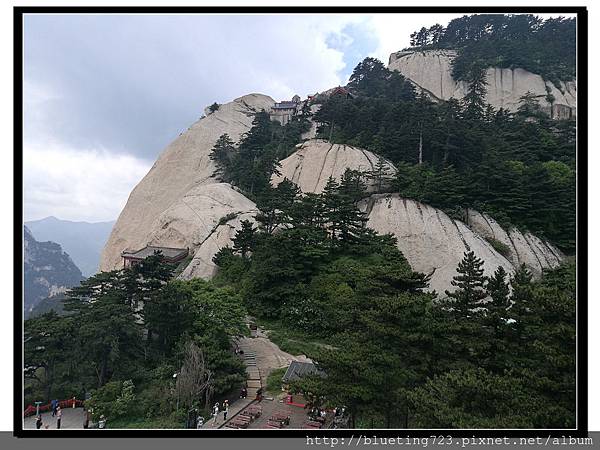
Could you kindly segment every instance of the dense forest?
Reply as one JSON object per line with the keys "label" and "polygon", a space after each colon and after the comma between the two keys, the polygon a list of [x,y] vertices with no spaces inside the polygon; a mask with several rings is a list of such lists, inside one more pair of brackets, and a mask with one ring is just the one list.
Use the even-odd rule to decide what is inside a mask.
{"label": "dense forest", "polygon": [[[442,293],[425,293],[429,277],[413,271],[395,244],[393,236],[381,236],[363,226],[364,216],[356,207],[356,201],[366,195],[358,172],[347,171],[338,183],[331,178],[322,194],[301,195],[293,184],[286,180],[274,190],[272,209],[259,217],[258,229],[246,220],[233,241],[233,246],[222,249],[213,259],[221,268],[214,283],[239,291],[248,309],[284,335],[275,341],[285,348],[308,354],[327,375],[304,378],[292,388],[310,398],[311,405],[330,407],[345,405],[350,413],[352,427],[568,427],[574,425],[575,397],[575,266],[571,261],[535,282],[524,265],[510,277],[500,266],[491,278],[483,276],[482,262],[471,252],[466,252],[452,284],[456,289]],[[293,350],[285,339],[292,333]]]}
{"label": "dense forest", "polygon": [[370,150],[392,161],[399,168],[392,191],[442,209],[455,218],[462,219],[465,208],[473,208],[488,213],[504,226],[514,225],[531,231],[550,240],[567,252],[573,252],[575,247],[576,147],[575,120],[555,121],[540,110],[539,102],[533,96],[525,95],[517,112],[495,110],[484,102],[486,82],[480,78],[470,84],[468,94],[462,101],[452,100],[435,104],[424,95],[417,95],[409,82],[396,72],[390,72],[379,60],[367,58],[355,68],[348,85],[355,97],[333,96],[326,99],[313,119],[321,124],[319,135],[336,143],[353,145]]}
{"label": "dense forest", "polygon": [[109,418],[110,427],[182,428],[189,407],[196,407],[206,415],[212,401],[239,389],[246,378],[243,363],[231,352],[230,336],[245,334],[245,310],[241,297],[231,288],[219,288],[202,280],[184,281],[173,279],[174,267],[163,262],[162,256],[158,254],[127,270],[98,273],[67,293],[64,315],[59,316],[53,311],[25,321],[25,405],[40,400],[47,402],[53,399],[84,398],[87,393],[91,394],[86,406],[94,411],[94,421],[102,414]]}
{"label": "dense forest", "polygon": [[453,19],[446,28],[437,23],[428,29],[424,27],[411,34],[411,48],[420,50],[433,49],[452,49],[458,51],[458,56],[453,63],[453,77],[458,80],[468,80],[481,69],[489,67],[512,68],[521,68],[537,74],[559,86],[560,81],[569,81],[575,79],[576,57],[576,20],[572,18],[557,17],[544,20],[537,16],[524,14],[507,15],[493,14],[479,14]]}

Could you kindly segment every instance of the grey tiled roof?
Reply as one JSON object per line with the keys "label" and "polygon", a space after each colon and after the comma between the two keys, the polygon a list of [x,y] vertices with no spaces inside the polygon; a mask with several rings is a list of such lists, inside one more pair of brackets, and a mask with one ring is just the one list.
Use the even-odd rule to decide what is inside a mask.
{"label": "grey tiled roof", "polygon": [[290,109],[294,108],[294,110],[297,106],[297,103],[290,101],[283,101],[285,102],[275,103],[275,106],[274,104],[273,109]]}
{"label": "grey tiled roof", "polygon": [[312,374],[316,374],[321,376],[325,376],[324,372],[320,370],[312,363],[304,362],[292,361],[285,374],[282,379],[283,382],[286,383],[297,380],[301,378],[306,375]]}
{"label": "grey tiled roof", "polygon": [[188,248],[177,248],[165,247],[151,246],[147,246],[137,251],[131,252],[127,251],[123,251],[122,254],[123,257],[127,257],[139,259],[143,259],[149,256],[152,256],[156,251],[160,251],[165,259],[171,260],[175,260],[187,256],[188,252]]}

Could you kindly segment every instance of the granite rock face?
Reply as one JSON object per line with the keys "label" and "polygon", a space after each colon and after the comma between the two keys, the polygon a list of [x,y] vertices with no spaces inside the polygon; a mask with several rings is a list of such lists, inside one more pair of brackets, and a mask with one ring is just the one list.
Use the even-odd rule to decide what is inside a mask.
{"label": "granite rock face", "polygon": [[[250,129],[254,114],[263,109],[268,110],[274,102],[269,96],[251,94],[220,106],[218,110],[197,122],[165,149],[150,171],[133,191],[113,230],[103,253],[101,268],[106,271],[122,267],[121,251],[136,250],[148,245],[189,248],[191,259],[180,275],[184,279],[200,277],[208,279],[215,275],[217,268],[211,260],[218,250],[230,244],[243,219],[253,221],[258,210],[255,204],[227,183],[220,183],[214,176],[215,168],[208,155],[220,135],[227,133],[235,140]],[[382,234],[391,233],[398,238],[398,246],[414,269],[431,275],[431,288],[441,293],[453,289],[450,282],[465,251],[472,250],[485,261],[485,271],[489,276],[500,265],[510,273],[523,262],[538,276],[544,268],[558,266],[563,256],[555,247],[531,234],[514,229],[506,231],[491,218],[475,211],[468,211],[466,223],[452,219],[440,210],[393,194],[372,194],[359,204],[368,216],[367,225]],[[393,164],[368,151],[347,145],[331,144],[323,140],[311,139],[298,145],[296,151],[281,162],[280,175],[273,176],[272,183],[276,185],[286,178],[297,184],[303,192],[321,193],[330,177],[339,180],[346,169],[372,171],[382,160],[387,175],[393,176],[396,170]],[[377,192],[372,180],[368,192]]]}
{"label": "granite rock face", "polygon": [[[200,186],[218,183],[214,176],[215,166],[208,156],[218,137],[226,133],[235,141],[239,140],[240,136],[249,130],[255,113],[264,109],[268,111],[274,103],[273,98],[260,94],[249,94],[222,105],[218,110],[199,120],[183,133],[164,150],[148,173],[133,190],[113,229],[101,255],[100,270],[107,271],[122,267],[121,252],[125,250],[138,250],[151,242],[157,245],[165,246],[169,243],[186,243],[195,241],[200,232],[185,237],[182,228],[189,227],[189,216],[181,220],[172,220],[173,227],[166,223],[168,217],[172,218],[186,209],[182,203],[188,194],[193,198],[198,192],[193,190]],[[204,223],[210,221],[203,217],[197,217],[196,225],[200,231],[205,228]]]}
{"label": "granite rock face", "polygon": [[557,267],[564,258],[563,254],[560,250],[550,243],[541,239],[529,232],[524,233],[515,228],[505,230],[491,217],[473,210],[468,210],[467,215],[467,222],[473,231],[489,240],[493,239],[502,243],[508,250],[506,257],[515,267],[524,264],[531,270],[534,275],[540,276],[543,269]]}
{"label": "granite rock face", "polygon": [[330,177],[339,180],[346,169],[365,171],[370,171],[374,169],[380,159],[384,160],[385,171],[388,175],[392,175],[397,171],[392,163],[366,150],[347,145],[331,144],[323,140],[314,139],[298,145],[298,150],[281,162],[280,175],[273,175],[272,184],[277,185],[286,178],[292,181],[304,192],[318,193],[322,191]]}
{"label": "granite rock face", "polygon": [[[492,275],[498,266],[502,266],[508,273],[512,273],[523,262],[537,276],[541,276],[541,269],[556,267],[564,257],[554,246],[528,233],[524,234],[514,228],[507,233],[492,219],[475,211],[469,211],[469,226],[463,222],[452,219],[440,210],[413,200],[405,199],[396,194],[376,194],[363,201],[360,206],[368,215],[367,226],[381,234],[392,233],[397,239],[397,245],[409,262],[414,270],[428,274],[432,274],[429,288],[441,294],[446,290],[455,290],[449,283],[456,274],[456,268],[465,251],[472,251],[485,262],[484,269],[487,276]],[[505,256],[498,252],[487,239],[495,238],[508,246],[510,252]]]}
{"label": "granite rock face", "polygon": [[[518,109],[520,97],[529,91],[537,96],[541,107],[554,118],[563,119],[576,115],[577,92],[575,81],[562,82],[557,86],[538,75],[519,68],[512,69],[488,68],[486,74],[486,79],[488,83],[486,101],[496,108],[504,108],[514,112]],[[452,59],[456,57],[456,52],[449,50],[432,50],[427,51],[391,53],[388,68],[399,72],[414,83],[418,88],[426,92],[435,99],[446,100],[451,98],[462,99],[467,91],[467,83],[460,81],[455,81],[452,77]],[[555,98],[551,105],[546,98],[548,93]]]}

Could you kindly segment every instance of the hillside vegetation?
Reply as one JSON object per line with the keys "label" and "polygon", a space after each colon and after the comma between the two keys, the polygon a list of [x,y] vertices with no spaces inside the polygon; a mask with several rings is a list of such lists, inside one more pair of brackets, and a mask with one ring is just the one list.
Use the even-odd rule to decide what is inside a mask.
{"label": "hillside vegetation", "polygon": [[576,61],[576,19],[563,17],[543,19],[534,15],[518,14],[513,15],[481,14],[453,19],[445,28],[438,24],[428,28],[424,27],[411,34],[411,45],[413,49],[453,49],[458,51],[458,55],[453,64],[453,78],[468,81],[482,69],[488,67],[513,68],[521,68],[537,74],[559,86],[561,81],[569,81],[575,79]]}

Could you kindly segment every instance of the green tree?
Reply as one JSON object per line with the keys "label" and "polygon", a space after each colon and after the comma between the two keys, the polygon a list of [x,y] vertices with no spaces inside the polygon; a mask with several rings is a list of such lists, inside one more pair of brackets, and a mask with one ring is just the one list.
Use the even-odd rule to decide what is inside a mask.
{"label": "green tree", "polygon": [[488,294],[485,290],[485,284],[487,279],[484,275],[483,262],[480,258],[476,257],[474,251],[466,251],[457,268],[458,275],[454,276],[451,284],[457,288],[454,292],[445,291],[448,298],[447,305],[455,316],[461,318],[467,318],[477,314],[476,310],[482,307],[481,301],[486,298]]}
{"label": "green tree", "polygon": [[155,345],[163,355],[171,355],[178,341],[184,332],[188,331],[193,320],[193,315],[191,309],[192,290],[188,283],[178,280],[172,280],[155,293],[150,300],[144,306],[144,325],[156,335],[156,339],[151,343]]}
{"label": "green tree", "polygon": [[61,364],[68,362],[71,351],[71,340],[75,329],[73,319],[68,317],[60,317],[52,310],[48,313],[35,318],[29,319],[24,322],[24,378],[37,381],[42,387],[45,401],[49,402],[53,394],[53,389],[57,380],[61,374],[57,373]]}
{"label": "green tree", "polygon": [[220,181],[229,182],[231,178],[232,162],[236,151],[234,143],[231,139],[228,134],[223,134],[218,139],[213,147],[209,156],[212,161],[214,161],[217,167],[215,174],[218,177]]}
{"label": "green tree", "polygon": [[233,244],[233,250],[241,255],[243,259],[246,259],[248,254],[252,252],[256,242],[256,230],[253,226],[252,222],[248,220],[241,220],[241,228],[236,232],[235,236],[232,240]]}

